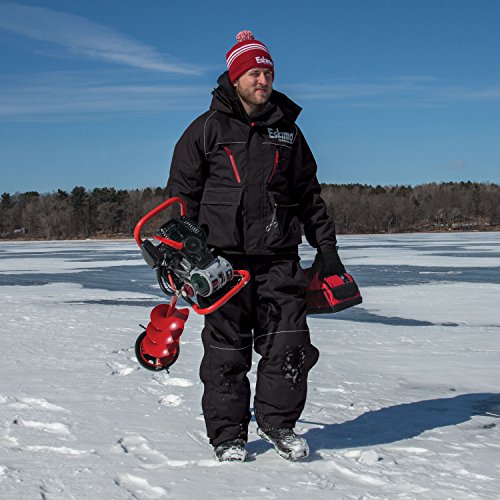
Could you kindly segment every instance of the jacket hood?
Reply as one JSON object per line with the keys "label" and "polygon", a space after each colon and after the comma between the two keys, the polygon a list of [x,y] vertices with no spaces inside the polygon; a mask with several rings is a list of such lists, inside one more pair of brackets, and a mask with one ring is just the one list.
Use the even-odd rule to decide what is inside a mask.
{"label": "jacket hood", "polygon": [[234,116],[245,122],[261,122],[267,126],[281,119],[283,119],[291,124],[294,124],[302,109],[284,94],[275,90],[272,91],[270,99],[261,112],[256,116],[250,119],[245,111],[243,106],[230,79],[227,70],[217,79],[218,87],[213,90],[212,95],[213,97],[210,109],[217,110]]}

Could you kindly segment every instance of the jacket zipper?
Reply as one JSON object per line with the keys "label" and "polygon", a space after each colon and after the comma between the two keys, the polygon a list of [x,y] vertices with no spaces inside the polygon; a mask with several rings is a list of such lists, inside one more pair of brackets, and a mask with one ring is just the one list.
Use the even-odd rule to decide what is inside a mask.
{"label": "jacket zipper", "polygon": [[274,163],[272,171],[268,179],[268,183],[270,183],[273,177],[277,166],[279,161],[279,149],[276,149]]}
{"label": "jacket zipper", "polygon": [[235,162],[234,157],[229,147],[225,146],[224,149],[228,155],[237,181],[239,185],[241,183],[241,179]]}

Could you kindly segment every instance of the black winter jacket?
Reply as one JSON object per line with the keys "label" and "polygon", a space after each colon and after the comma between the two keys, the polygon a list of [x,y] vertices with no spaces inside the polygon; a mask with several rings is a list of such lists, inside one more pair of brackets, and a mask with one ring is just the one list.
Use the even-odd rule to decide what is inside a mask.
{"label": "black winter jacket", "polygon": [[207,234],[209,244],[223,252],[250,255],[283,255],[296,254],[301,240],[301,222],[308,242],[314,247],[327,251],[335,248],[336,240],[334,223],[328,216],[316,176],[316,162],[295,120],[302,109],[281,93],[274,90],[263,112],[256,117],[248,118],[225,71],[218,80],[219,87],[214,90],[210,110],[199,117],[187,128],[175,147],[167,187],[169,196],[179,196],[187,202],[188,216],[200,224]]}

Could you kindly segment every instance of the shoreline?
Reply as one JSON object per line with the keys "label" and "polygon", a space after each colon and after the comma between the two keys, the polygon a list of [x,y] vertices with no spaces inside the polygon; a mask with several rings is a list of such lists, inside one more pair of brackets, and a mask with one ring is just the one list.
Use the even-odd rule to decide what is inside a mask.
{"label": "shoreline", "polygon": [[[456,234],[479,233],[491,233],[500,232],[500,227],[496,228],[491,228],[471,229],[461,230],[457,229],[437,230],[408,231],[402,232],[356,233],[337,233],[337,237],[375,236],[400,235],[431,234]],[[134,241],[133,235],[121,235],[113,236],[105,235],[100,236],[95,236],[87,238],[66,238],[56,239],[34,238],[25,238],[21,237],[11,238],[0,238],[0,244],[5,242],[6,243],[21,242],[25,243],[34,242],[83,242],[87,241],[91,242],[100,241]]]}

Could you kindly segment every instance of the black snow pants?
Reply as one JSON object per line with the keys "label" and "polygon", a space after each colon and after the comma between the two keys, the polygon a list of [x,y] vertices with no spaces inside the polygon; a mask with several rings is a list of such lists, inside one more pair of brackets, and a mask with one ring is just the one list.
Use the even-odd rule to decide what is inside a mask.
{"label": "black snow pants", "polygon": [[264,429],[268,427],[293,428],[305,405],[308,373],[318,360],[319,352],[311,343],[306,318],[306,280],[297,258],[277,260],[226,256],[235,269],[247,269],[251,275],[251,280],[239,293],[219,309],[205,317],[205,326],[202,333],[204,355],[200,369],[200,376],[204,386],[202,405],[208,436],[212,444],[216,446],[229,439],[240,437],[247,441],[250,412],[250,385],[247,375],[252,365],[252,346],[261,357],[257,369],[257,379],[254,400],[254,411],[258,426]]}

